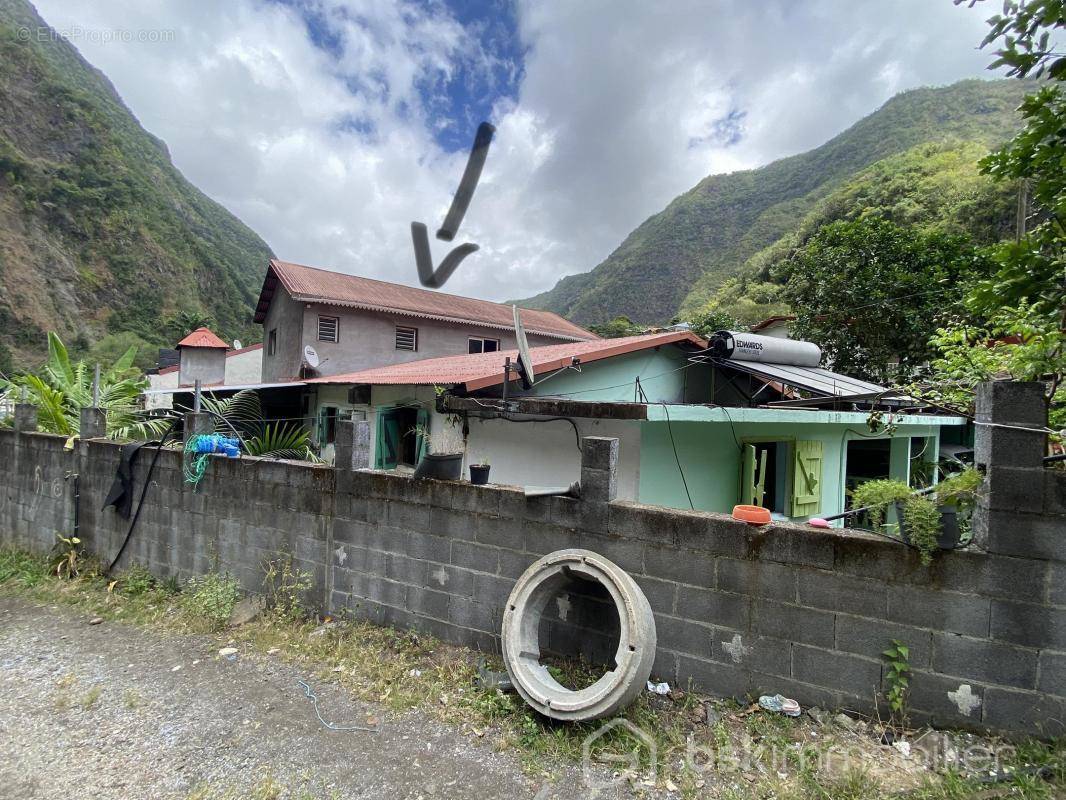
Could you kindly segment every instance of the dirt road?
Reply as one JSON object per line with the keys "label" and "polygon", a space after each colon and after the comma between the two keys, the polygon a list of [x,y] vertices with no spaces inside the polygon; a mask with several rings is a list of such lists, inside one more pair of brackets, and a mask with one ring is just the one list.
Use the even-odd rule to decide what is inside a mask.
{"label": "dirt road", "polygon": [[339,725],[366,723],[369,716],[379,718],[378,733],[329,731],[323,727],[296,680],[307,676],[273,657],[240,653],[232,660],[218,656],[218,642],[204,637],[165,634],[111,622],[89,626],[87,617],[65,608],[36,606],[19,599],[0,597],[0,798],[154,798],[275,797],[280,786],[283,798],[456,799],[588,797],[575,768],[558,778],[547,788],[524,776],[515,759],[416,711],[398,715],[349,699],[345,691],[327,682],[312,681],[325,719]]}

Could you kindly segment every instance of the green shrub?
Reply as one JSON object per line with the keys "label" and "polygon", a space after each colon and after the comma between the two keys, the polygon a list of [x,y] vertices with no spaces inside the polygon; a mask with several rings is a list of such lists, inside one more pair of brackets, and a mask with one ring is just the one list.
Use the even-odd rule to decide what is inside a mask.
{"label": "green shrub", "polygon": [[119,580],[119,589],[128,596],[133,597],[144,595],[153,589],[156,584],[156,579],[147,569],[139,565],[133,565]]}
{"label": "green shrub", "polygon": [[235,578],[228,574],[209,573],[189,580],[180,596],[180,605],[189,616],[207,621],[217,628],[222,628],[227,623],[240,596],[239,585]]}

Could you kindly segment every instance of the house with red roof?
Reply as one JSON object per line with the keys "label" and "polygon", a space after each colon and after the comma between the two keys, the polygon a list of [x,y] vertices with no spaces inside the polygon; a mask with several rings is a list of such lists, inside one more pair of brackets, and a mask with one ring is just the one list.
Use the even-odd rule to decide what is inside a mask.
{"label": "house with red roof", "polygon": [[[914,406],[912,398],[895,398],[888,389],[824,370],[819,366],[731,359],[691,331],[667,331],[636,336],[545,345],[528,349],[531,387],[524,388],[516,373],[518,350],[438,357],[307,379],[306,384],[315,390],[318,420],[316,438],[328,456],[337,420],[348,416],[370,422],[372,467],[385,470],[412,470],[428,451],[461,453],[464,477],[469,464],[489,463],[492,483],[563,488],[580,478],[580,438],[590,435],[619,438],[618,498],[669,507],[729,512],[738,502],[765,506],[780,520],[834,515],[844,511],[847,490],[872,477],[920,481],[937,459],[941,428],[964,426],[965,420]],[[892,426],[872,432],[868,422],[871,407],[886,410]],[[772,347],[772,341],[739,333],[742,344]]]}
{"label": "house with red roof", "polygon": [[[268,267],[255,310],[254,321],[264,326],[263,382],[279,382],[351,372],[438,357],[496,352],[516,347],[511,306],[316,268],[273,259]],[[522,309],[522,319],[531,346],[595,340],[598,336],[552,312]]]}

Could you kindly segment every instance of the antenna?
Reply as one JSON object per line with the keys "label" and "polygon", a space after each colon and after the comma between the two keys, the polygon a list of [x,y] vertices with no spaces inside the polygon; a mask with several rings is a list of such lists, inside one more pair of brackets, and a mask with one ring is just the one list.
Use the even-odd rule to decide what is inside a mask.
{"label": "antenna", "polygon": [[303,352],[304,359],[312,369],[317,368],[321,362],[319,356],[315,350],[311,345],[305,345]]}
{"label": "antenna", "polygon": [[239,339],[235,339],[232,344],[234,350],[237,350],[242,349],[243,346],[241,341]]}
{"label": "antenna", "polygon": [[516,366],[519,379],[524,390],[528,390],[532,388],[534,380],[534,370],[525,333],[521,320],[520,311],[516,305],[512,305],[514,325],[518,351],[518,362]]}

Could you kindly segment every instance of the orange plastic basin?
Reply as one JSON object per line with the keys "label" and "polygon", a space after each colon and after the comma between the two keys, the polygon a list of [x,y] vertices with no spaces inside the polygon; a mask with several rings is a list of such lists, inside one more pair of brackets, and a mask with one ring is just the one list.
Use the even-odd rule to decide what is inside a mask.
{"label": "orange plastic basin", "polygon": [[736,505],[733,510],[732,514],[733,518],[749,523],[761,525],[771,523],[771,514],[768,509],[756,506],[746,505]]}

